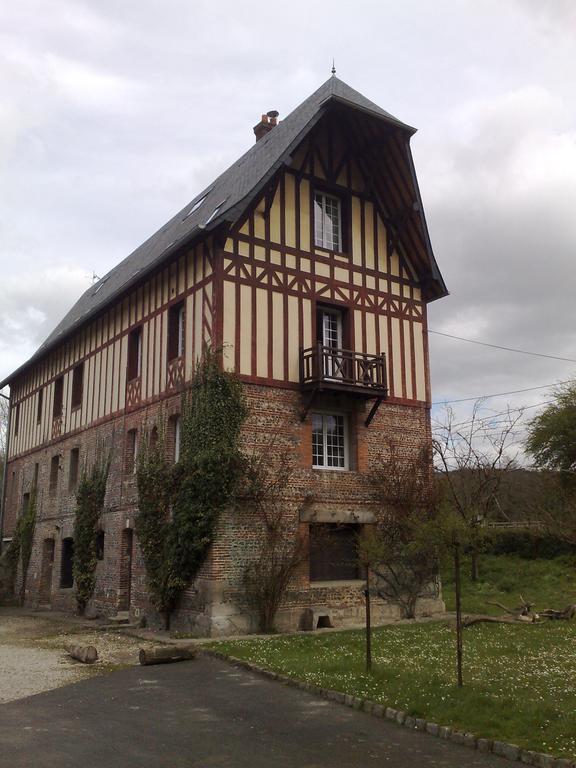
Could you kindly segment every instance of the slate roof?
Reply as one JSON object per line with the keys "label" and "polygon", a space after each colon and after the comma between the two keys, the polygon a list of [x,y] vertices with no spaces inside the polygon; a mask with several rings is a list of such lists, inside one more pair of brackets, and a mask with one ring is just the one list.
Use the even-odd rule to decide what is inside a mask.
{"label": "slate roof", "polygon": [[[43,356],[105,307],[181,247],[219,226],[224,221],[235,222],[248,204],[285,162],[289,162],[290,154],[308,131],[322,116],[328,103],[339,102],[383,120],[410,135],[417,131],[387,112],[335,76],[331,76],[328,80],[226,170],[211,184],[146,241],[85,292],[29,360],[0,383],[0,389],[37,359]],[[444,285],[430,248],[431,268],[434,277]],[[196,210],[191,211],[199,200],[203,202]]]}

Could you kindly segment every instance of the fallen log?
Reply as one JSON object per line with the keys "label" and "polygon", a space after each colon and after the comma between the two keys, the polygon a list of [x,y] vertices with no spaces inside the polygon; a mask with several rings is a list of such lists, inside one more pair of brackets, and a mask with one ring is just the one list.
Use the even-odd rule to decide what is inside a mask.
{"label": "fallen log", "polygon": [[67,644],[66,649],[67,653],[73,658],[85,664],[94,664],[98,658],[97,649],[93,646],[84,646],[72,644]]}
{"label": "fallen log", "polygon": [[568,605],[564,610],[546,609],[540,612],[540,614],[543,618],[547,618],[553,620],[569,620],[573,619],[576,615],[576,604]]}
{"label": "fallen log", "polygon": [[474,615],[469,616],[464,616],[462,620],[462,626],[465,628],[480,623],[503,623],[508,624],[527,623],[525,618],[520,619],[509,616]]}
{"label": "fallen log", "polygon": [[149,665],[172,663],[193,659],[196,655],[196,646],[190,645],[188,646],[159,646],[147,649],[141,648],[139,652],[139,661],[142,666]]}

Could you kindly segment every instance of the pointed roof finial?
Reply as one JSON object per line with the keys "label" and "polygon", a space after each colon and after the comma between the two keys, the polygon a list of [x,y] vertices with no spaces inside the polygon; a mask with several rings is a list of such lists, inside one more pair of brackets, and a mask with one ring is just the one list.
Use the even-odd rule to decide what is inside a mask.
{"label": "pointed roof finial", "polygon": [[333,60],[331,72],[332,76],[335,76],[336,74],[335,62],[333,58]]}

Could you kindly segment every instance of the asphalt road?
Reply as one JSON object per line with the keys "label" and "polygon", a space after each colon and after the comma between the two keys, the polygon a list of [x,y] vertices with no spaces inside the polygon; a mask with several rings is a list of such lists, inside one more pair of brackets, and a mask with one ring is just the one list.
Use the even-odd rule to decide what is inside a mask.
{"label": "asphalt road", "polygon": [[207,657],[201,657],[191,662],[153,667],[136,667],[88,680],[0,706],[0,766],[14,768],[150,768],[287,768],[357,768],[375,765],[391,768],[415,768],[419,766],[481,766],[485,768],[508,768],[508,762],[494,756],[481,754],[425,734],[417,733]]}

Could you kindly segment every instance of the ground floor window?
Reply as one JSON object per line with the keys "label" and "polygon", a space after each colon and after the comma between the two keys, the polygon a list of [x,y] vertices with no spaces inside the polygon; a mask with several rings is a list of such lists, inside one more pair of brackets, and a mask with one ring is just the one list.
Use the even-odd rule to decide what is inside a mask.
{"label": "ground floor window", "polygon": [[357,551],[358,537],[361,530],[361,525],[355,524],[331,524],[311,524],[310,529],[310,581],[317,581],[356,580],[362,577]]}
{"label": "ground floor window", "polygon": [[348,432],[346,415],[335,413],[312,413],[312,442],[313,468],[343,470],[348,469]]}
{"label": "ground floor window", "polygon": [[60,575],[60,588],[71,588],[73,585],[73,567],[74,543],[72,538],[64,538],[62,541],[62,551]]}

